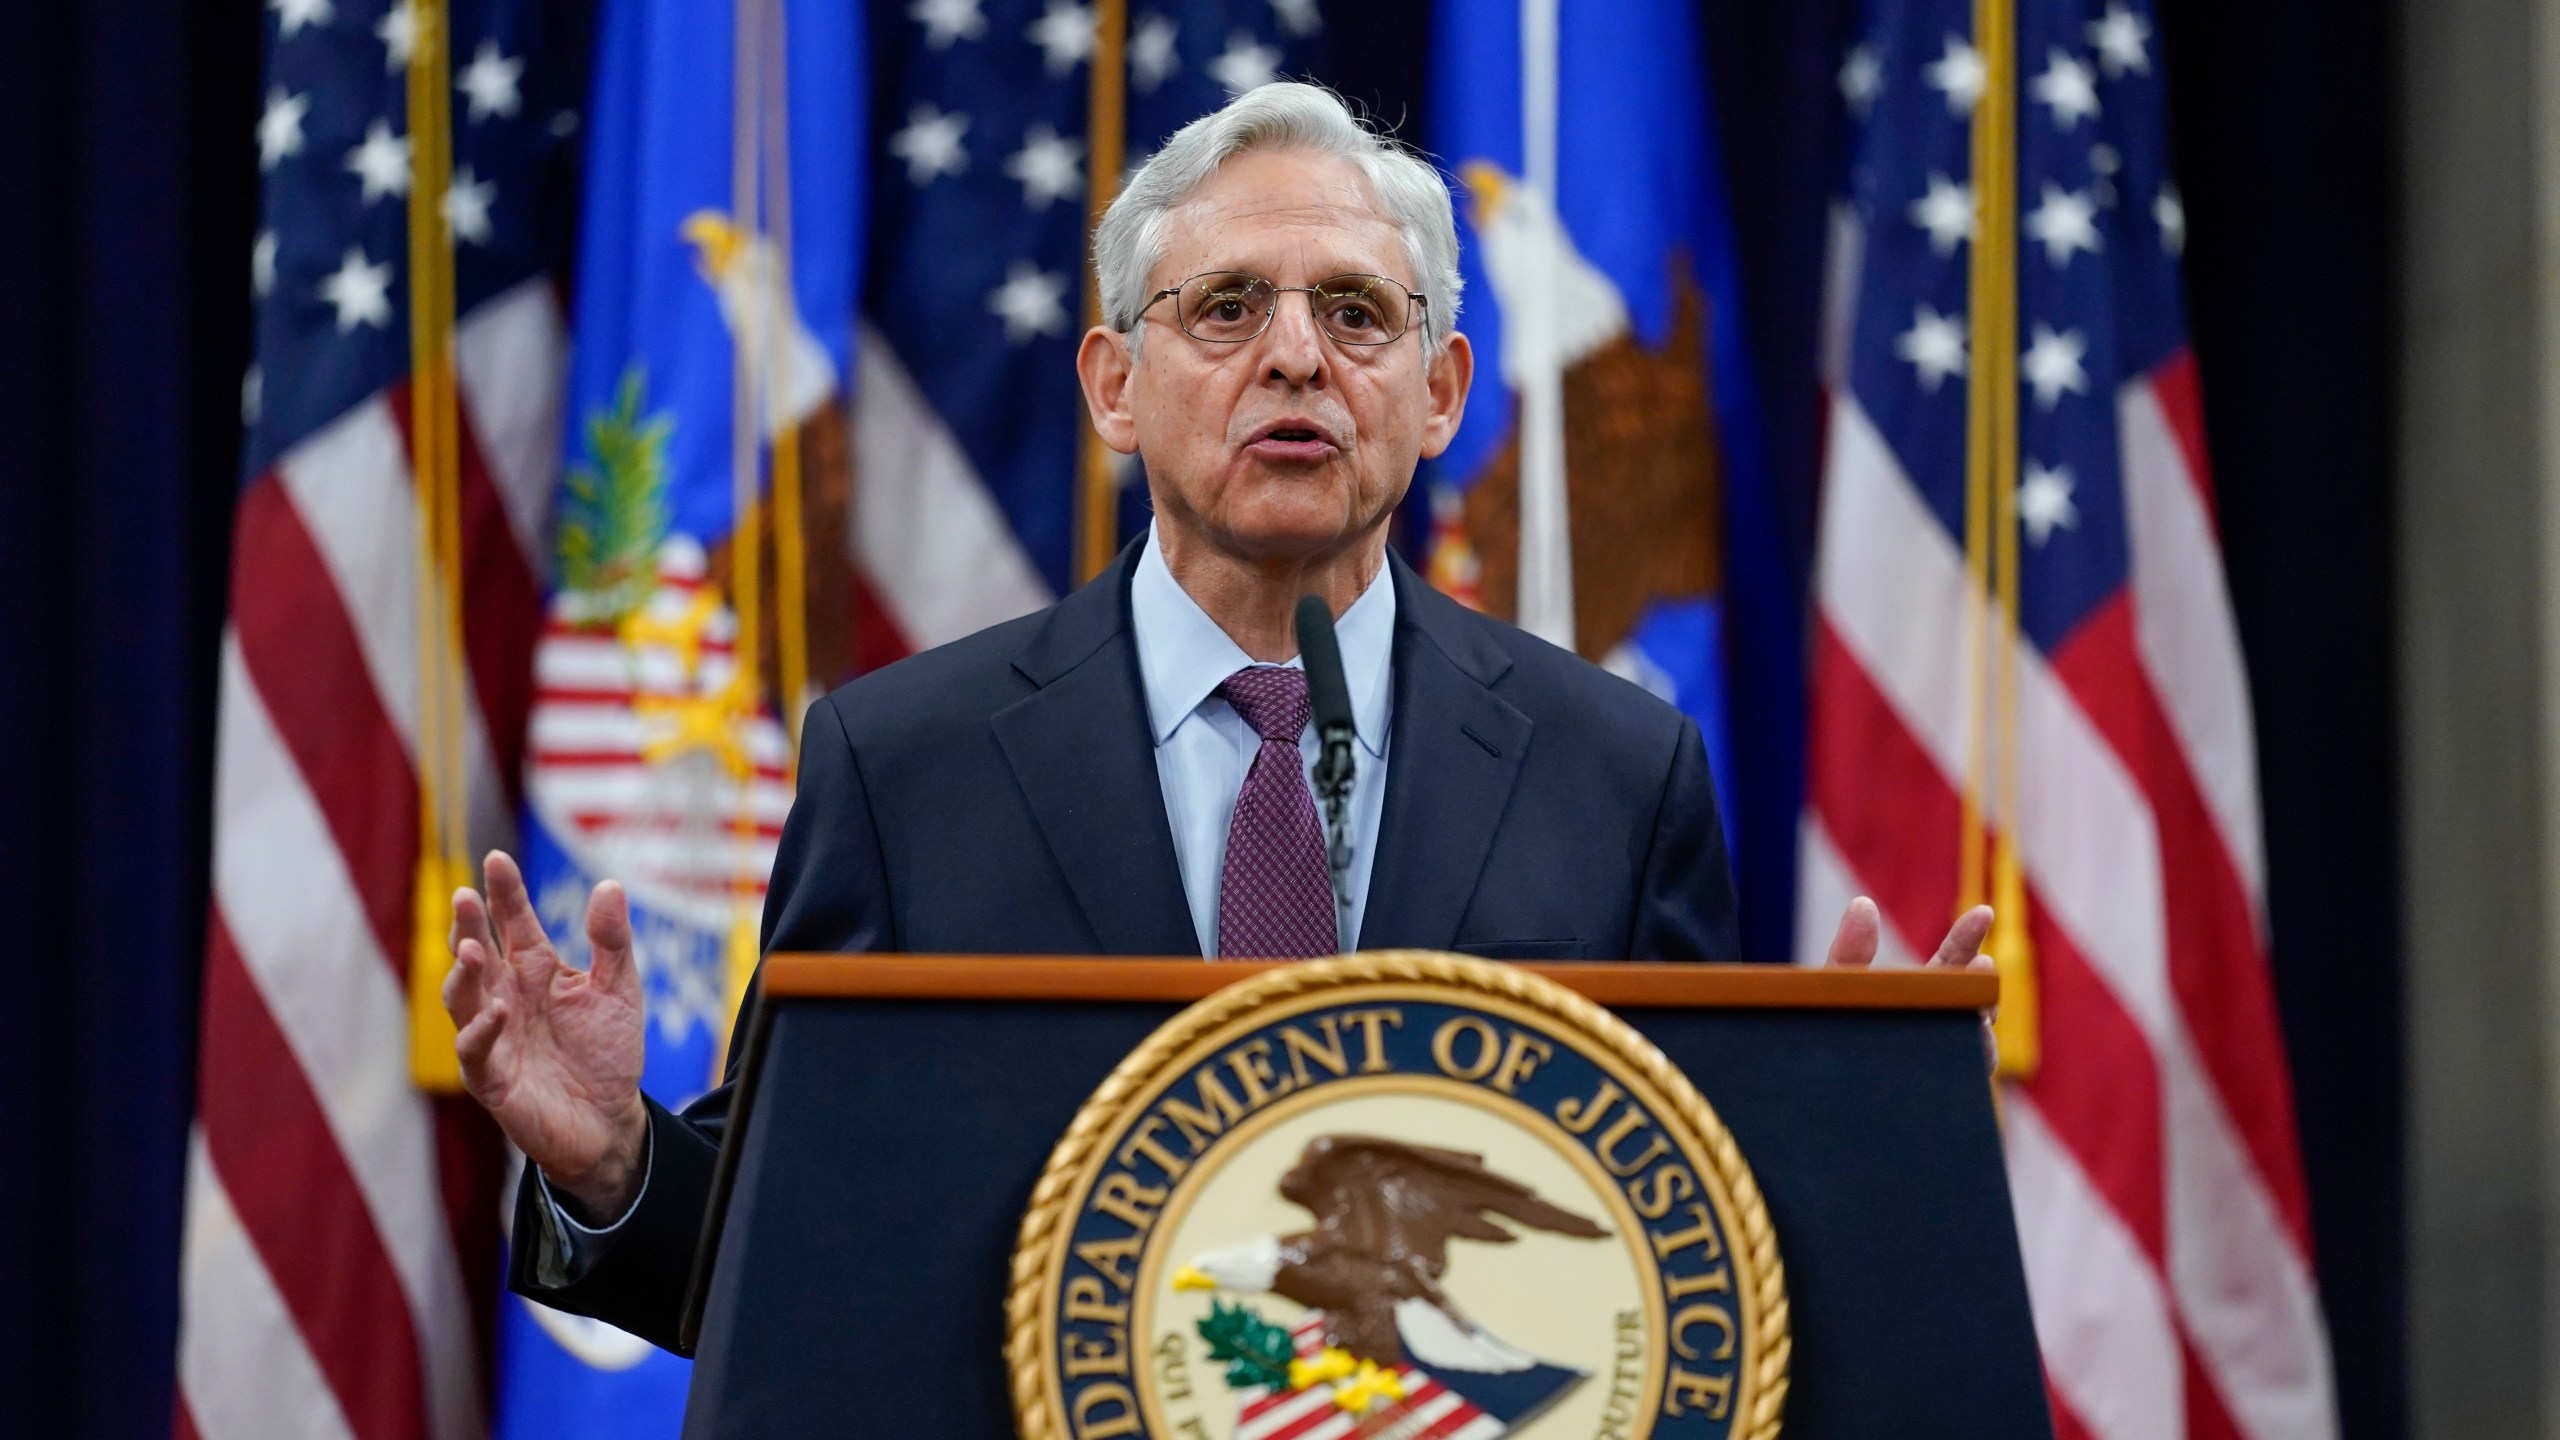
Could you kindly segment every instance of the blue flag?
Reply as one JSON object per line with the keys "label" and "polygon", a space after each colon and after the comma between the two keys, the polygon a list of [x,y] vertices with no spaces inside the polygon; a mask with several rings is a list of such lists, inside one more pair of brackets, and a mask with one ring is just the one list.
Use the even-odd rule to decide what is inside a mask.
{"label": "blue flag", "polygon": [[1433,471],[1429,553],[1435,583],[1646,686],[1693,717],[1705,738],[1743,885],[1744,913],[1756,953],[1785,954],[1801,743],[1798,608],[1784,574],[1743,324],[1740,277],[1693,9],[1685,0],[1588,0],[1524,7],[1515,0],[1443,0],[1437,9],[1429,143],[1458,176],[1464,305],[1460,326],[1476,347],[1477,382],[1462,429]]}
{"label": "blue flag", "polygon": [[[556,508],[554,575],[535,663],[522,854],[538,913],[565,955],[582,962],[585,896],[602,877],[625,884],[649,1009],[644,1089],[677,1106],[713,1084],[791,789],[791,749],[781,719],[802,697],[777,695],[778,651],[806,641],[777,612],[801,601],[769,523],[741,531],[739,494],[774,497],[748,514],[791,515],[785,489],[823,510],[827,454],[842,452],[864,175],[861,25],[852,0],[774,0],[749,8],[748,77],[739,83],[739,16],[723,0],[610,0],[603,9],[590,115],[562,490]],[[560,1440],[677,1434],[690,1365],[619,1331],[509,1297],[499,1319],[498,1435]],[[804,551],[808,569],[842,568],[841,544]]]}

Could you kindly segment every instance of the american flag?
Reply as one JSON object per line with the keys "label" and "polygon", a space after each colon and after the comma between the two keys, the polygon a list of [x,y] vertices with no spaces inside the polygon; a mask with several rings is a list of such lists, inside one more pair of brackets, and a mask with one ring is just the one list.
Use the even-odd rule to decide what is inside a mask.
{"label": "american flag", "polygon": [[[2066,1440],[2332,1437],[2337,1428],[2289,1091],[2269,977],[2262,845],[2249,698],[2219,554],[2197,376],[2179,291],[2186,220],[2166,165],[2162,59],[2150,0],[2018,0],[2016,39],[2019,616],[2016,848],[2023,865],[2043,1028],[2041,1069],[2005,1093],[2002,1128],[2057,1431]],[[1969,0],[1876,0],[1840,80],[1857,125],[1851,181],[1835,227],[1810,765],[1799,935],[1817,949],[1852,893],[1873,894],[1886,915],[1889,954],[1927,953],[1957,908],[1960,793],[1976,715],[1964,687],[1968,261],[1978,225],[1968,123],[1987,82]]]}
{"label": "american flag", "polygon": [[[868,278],[855,393],[856,555],[869,610],[860,659],[871,667],[1042,607],[1077,584],[1078,452],[1085,429],[1073,360],[1083,328],[1092,154],[1087,105],[1097,59],[1096,7],[1070,0],[911,0],[875,9],[874,133]],[[1173,130],[1261,83],[1310,69],[1325,34],[1317,0],[1131,0],[1123,14],[1124,162],[1133,167]],[[1121,527],[1143,525],[1144,480],[1134,462],[1121,466]]]}
{"label": "american flag", "polygon": [[[1409,1362],[1391,1372],[1397,1383],[1397,1398],[1379,1398],[1357,1414],[1337,1403],[1335,1385],[1319,1382],[1294,1390],[1256,1388],[1244,1392],[1234,1431],[1236,1440],[1500,1440],[1512,1427]],[[1312,1360],[1324,1350],[1325,1315],[1319,1310],[1302,1317],[1291,1329],[1292,1346],[1301,1359]]]}
{"label": "american flag", "polygon": [[[419,549],[411,482],[407,232],[412,172],[405,96],[420,20],[408,0],[268,0],[264,107],[256,132],[264,217],[253,255],[258,360],[243,389],[249,436],[238,503],[230,618],[222,640],[213,893],[204,976],[199,1104],[190,1142],[176,1434],[211,1439],[471,1437],[485,1427],[484,1340],[495,1273],[495,1145],[468,1099],[430,1099],[409,1082],[407,988],[418,833]],[[534,0],[455,0],[450,18],[452,171],[440,204],[455,250],[470,835],[495,844],[510,827],[538,613],[538,557],[559,454],[560,320],[545,261],[546,198],[564,189],[544,172],[574,125],[551,88],[558,73]]]}

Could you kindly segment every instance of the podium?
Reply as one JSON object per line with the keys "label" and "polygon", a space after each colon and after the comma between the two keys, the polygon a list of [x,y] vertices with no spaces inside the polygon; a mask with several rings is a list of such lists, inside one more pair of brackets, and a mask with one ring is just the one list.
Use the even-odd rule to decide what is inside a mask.
{"label": "podium", "polygon": [[[698,1360],[684,1432],[688,1438],[837,1434],[998,1440],[1017,1434],[1005,1306],[1027,1205],[1052,1151],[1099,1083],[1184,1007],[1274,967],[1181,960],[776,955],[767,959],[685,1323]],[[1783,1259],[1788,1357],[1782,1429],[1791,1440],[2049,1440],[2051,1432],[1978,1016],[1997,991],[1992,976],[1903,971],[1816,972],[1769,966],[1561,964],[1525,967],[1614,1012],[1688,1076],[1748,1160]]]}

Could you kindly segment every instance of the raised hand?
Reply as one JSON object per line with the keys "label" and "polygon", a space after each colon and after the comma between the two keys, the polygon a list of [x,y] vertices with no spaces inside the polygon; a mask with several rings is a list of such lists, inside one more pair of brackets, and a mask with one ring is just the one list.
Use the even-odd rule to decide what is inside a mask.
{"label": "raised hand", "polygon": [[563,963],[537,919],[521,872],[510,856],[493,850],[483,864],[487,898],[468,889],[456,891],[451,939],[455,961],[443,989],[444,1004],[458,1026],[457,1048],[464,1085],[552,1185],[596,1222],[612,1220],[627,1210],[641,1182],[648,1124],[638,1085],[645,1055],[645,1003],[634,961],[627,901],[619,884],[607,879],[590,895],[585,922],[593,961],[585,972]]}
{"label": "raised hand", "polygon": [[[1872,899],[1858,895],[1847,907],[1826,956],[1825,968],[1866,968],[1874,964],[1881,940],[1881,912]],[[1960,914],[1924,969],[1989,971],[1995,968],[1993,959],[1979,952],[1992,926],[1995,913],[1988,905],[1977,905]],[[1981,1022],[1986,1067],[1996,1073],[1998,1056],[1990,1011],[1984,1012]]]}
{"label": "raised hand", "polygon": [[[1860,895],[1848,905],[1826,955],[1826,967],[1863,968],[1873,965],[1881,940],[1881,911],[1870,898]],[[1925,967],[1932,969],[1991,969],[1993,963],[1979,952],[1993,924],[1994,913],[1990,906],[1974,906],[1959,916]]]}

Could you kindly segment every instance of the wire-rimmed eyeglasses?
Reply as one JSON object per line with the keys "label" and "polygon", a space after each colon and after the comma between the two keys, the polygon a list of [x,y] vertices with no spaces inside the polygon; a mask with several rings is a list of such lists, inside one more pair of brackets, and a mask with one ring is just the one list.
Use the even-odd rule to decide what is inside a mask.
{"label": "wire-rimmed eyeglasses", "polygon": [[1391,343],[1411,329],[1427,298],[1389,277],[1364,274],[1341,274],[1304,287],[1283,287],[1252,273],[1226,271],[1198,274],[1150,296],[1139,313],[1168,297],[1176,297],[1176,322],[1191,338],[1212,344],[1237,344],[1255,339],[1268,328],[1282,293],[1306,293],[1317,325],[1332,339],[1346,345],[1372,346]]}

